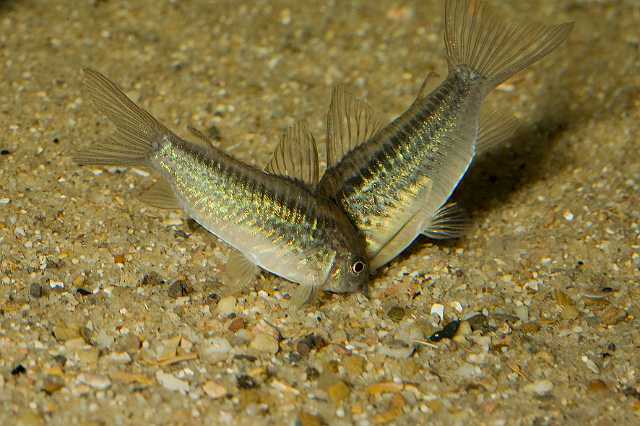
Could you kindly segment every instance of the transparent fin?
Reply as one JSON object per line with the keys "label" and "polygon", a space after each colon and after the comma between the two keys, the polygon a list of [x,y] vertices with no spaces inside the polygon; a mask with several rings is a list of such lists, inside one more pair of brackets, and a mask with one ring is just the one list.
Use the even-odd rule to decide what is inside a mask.
{"label": "transparent fin", "polygon": [[291,307],[295,309],[299,309],[315,301],[318,296],[319,292],[318,286],[312,285],[305,285],[299,284],[292,293],[291,298]]}
{"label": "transparent fin", "polygon": [[422,205],[418,209],[416,213],[403,225],[393,237],[388,240],[369,261],[370,269],[374,271],[392,260],[414,241],[417,236],[421,233],[424,228],[424,223],[428,220],[429,212],[429,205],[428,201],[431,197],[432,183],[430,180],[426,186],[425,195],[421,201]]}
{"label": "transparent fin", "polygon": [[239,251],[235,249],[230,249],[228,258],[222,278],[223,283],[231,293],[240,292],[248,287],[254,282],[259,273],[260,268]]}
{"label": "transparent fin", "polygon": [[419,89],[416,99],[414,103],[425,98],[429,95],[431,89],[436,78],[440,77],[436,72],[430,71],[427,75],[423,81]]}
{"label": "transparent fin", "polygon": [[300,121],[291,127],[285,130],[281,137],[280,141],[274,152],[271,160],[264,170],[271,174],[290,177],[299,180],[312,187],[315,187],[319,180],[319,161],[317,148],[315,140],[312,134],[309,130],[305,121]]}
{"label": "transparent fin", "polygon": [[348,153],[356,147],[373,137],[382,126],[382,122],[367,103],[363,100],[354,97],[346,91],[344,85],[338,85],[333,88],[327,119],[327,168],[334,167]]}
{"label": "transparent fin", "polygon": [[164,138],[173,134],[155,119],[146,111],[139,107],[122,92],[116,84],[103,75],[94,70],[84,69],[84,88],[85,94],[92,102],[98,111],[106,115],[116,127],[116,134],[106,141],[97,143],[86,149],[76,151],[73,155],[75,163],[87,165],[129,165],[144,164],[152,152],[160,147]]}
{"label": "transparent fin", "polygon": [[177,199],[171,186],[165,180],[160,180],[153,185],[146,191],[140,195],[140,200],[153,207],[164,209],[181,209],[178,199]]}
{"label": "transparent fin", "polygon": [[477,153],[482,154],[488,151],[498,145],[510,139],[516,135],[521,126],[520,121],[511,114],[501,112],[491,109],[485,107],[481,112],[480,118],[477,148]]}
{"label": "transparent fin", "polygon": [[452,202],[446,204],[436,211],[429,222],[425,227],[422,233],[426,236],[433,239],[443,239],[460,238],[468,228],[468,221],[465,213],[456,203]]}
{"label": "transparent fin", "polygon": [[484,91],[488,92],[511,76],[547,55],[560,45],[568,36],[573,27],[573,23],[550,26],[521,22],[509,22],[496,15],[494,11],[481,0],[450,0],[445,2],[445,28],[444,37],[450,73],[461,65],[466,65],[486,79]]}
{"label": "transparent fin", "polygon": [[198,129],[194,127],[189,125],[187,128],[191,134],[198,138],[201,142],[205,144],[206,146],[211,147],[217,150],[218,149],[215,145],[213,139],[204,134],[203,132]]}

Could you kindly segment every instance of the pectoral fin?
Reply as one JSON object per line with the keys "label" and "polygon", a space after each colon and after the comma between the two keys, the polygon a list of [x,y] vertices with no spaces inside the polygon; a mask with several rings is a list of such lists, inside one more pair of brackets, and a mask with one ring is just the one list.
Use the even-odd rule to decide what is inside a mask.
{"label": "pectoral fin", "polygon": [[260,269],[259,267],[239,251],[231,248],[222,278],[223,283],[230,292],[239,292],[245,289],[255,281]]}

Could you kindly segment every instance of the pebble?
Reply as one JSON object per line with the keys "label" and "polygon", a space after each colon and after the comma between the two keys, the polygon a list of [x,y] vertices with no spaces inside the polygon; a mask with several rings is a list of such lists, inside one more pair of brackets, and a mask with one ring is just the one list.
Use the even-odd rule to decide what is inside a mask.
{"label": "pebble", "polygon": [[626,313],[625,311],[614,306],[611,306],[604,311],[600,316],[602,323],[606,325],[615,325],[622,321],[626,318]]}
{"label": "pebble", "polygon": [[327,388],[327,392],[332,402],[337,405],[341,404],[344,400],[348,398],[350,394],[350,390],[348,386],[344,382],[339,380],[335,383],[331,385]]}
{"label": "pebble", "polygon": [[404,318],[405,314],[405,310],[403,307],[399,306],[394,306],[387,311],[387,316],[391,319],[396,322],[399,322]]}
{"label": "pebble", "polygon": [[519,319],[522,323],[524,323],[528,322],[529,318],[529,312],[528,307],[524,305],[519,305],[521,306],[516,306],[515,311],[514,309],[515,314]]}
{"label": "pebble", "polygon": [[48,394],[51,394],[63,388],[65,384],[64,380],[62,377],[55,375],[48,375],[44,377],[42,389]]}
{"label": "pebble", "polygon": [[130,355],[126,352],[114,352],[110,354],[109,354],[107,358],[109,361],[115,364],[127,364],[133,361]]}
{"label": "pebble", "polygon": [[445,309],[444,305],[436,303],[432,305],[430,313],[433,317],[435,315],[439,317],[439,318],[441,322],[444,318],[444,309]]}
{"label": "pebble", "polygon": [[245,324],[244,319],[239,317],[232,320],[228,327],[229,331],[233,333],[237,332],[239,330],[244,328]]}
{"label": "pebble", "polygon": [[36,283],[32,283],[30,286],[29,291],[29,295],[34,298],[39,298],[43,296],[43,288],[40,284]]}
{"label": "pebble", "polygon": [[399,359],[409,358],[415,351],[415,345],[411,344],[411,345],[399,340],[395,340],[387,344],[382,345],[378,348],[378,352],[381,354],[392,358]]}
{"label": "pebble", "polygon": [[463,362],[461,366],[456,369],[455,374],[459,377],[466,380],[471,379],[481,378],[484,374],[481,368],[475,365],[465,362]]}
{"label": "pebble", "polygon": [[361,376],[364,371],[365,363],[365,359],[362,357],[357,355],[353,355],[345,358],[343,364],[348,374],[353,377],[357,377]]}
{"label": "pebble", "polygon": [[160,384],[165,388],[172,391],[178,391],[186,394],[189,390],[189,386],[188,382],[181,380],[170,374],[165,373],[159,369],[155,375],[158,382]]}
{"label": "pebble", "polygon": [[279,345],[277,340],[272,336],[266,333],[258,333],[250,343],[250,348],[263,352],[275,354],[279,351]]}
{"label": "pebble", "polygon": [[227,392],[224,386],[217,382],[213,381],[207,381],[202,387],[204,392],[212,399],[218,399],[226,396]]}
{"label": "pebble", "polygon": [[228,340],[224,338],[220,337],[216,337],[207,339],[199,349],[200,358],[212,363],[218,362],[227,359],[232,348],[232,347]]}
{"label": "pebble", "polygon": [[321,417],[317,415],[313,415],[309,413],[303,411],[299,413],[298,419],[298,423],[302,426],[323,426],[325,423]]}
{"label": "pebble", "polygon": [[168,296],[172,298],[176,298],[183,297],[187,296],[193,292],[192,288],[188,281],[184,280],[176,280],[169,286],[168,291]]}
{"label": "pebble", "polygon": [[528,393],[535,394],[540,396],[544,396],[548,394],[552,391],[554,386],[552,382],[548,380],[539,380],[532,383],[530,383],[524,386],[524,391]]}
{"label": "pebble", "polygon": [[608,387],[605,382],[599,379],[595,379],[595,380],[590,381],[587,387],[588,391],[592,393],[602,392],[604,391],[608,391]]}
{"label": "pebble", "polygon": [[87,385],[95,389],[102,390],[108,389],[111,385],[111,381],[108,377],[94,374],[83,373],[77,376],[77,381],[78,383]]}
{"label": "pebble", "polygon": [[224,318],[234,312],[236,305],[236,298],[233,296],[227,296],[220,299],[216,308],[217,313]]}
{"label": "pebble", "polygon": [[593,361],[585,355],[584,354],[581,358],[581,359],[588,369],[592,371],[595,374],[599,374],[600,371],[599,368],[594,361]]}

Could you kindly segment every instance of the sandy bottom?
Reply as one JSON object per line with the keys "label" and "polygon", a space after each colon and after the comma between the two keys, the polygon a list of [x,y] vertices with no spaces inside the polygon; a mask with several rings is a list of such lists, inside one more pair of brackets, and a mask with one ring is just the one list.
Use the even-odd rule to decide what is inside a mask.
{"label": "sandy bottom", "polygon": [[[208,2],[87,0],[77,1],[0,1],[0,424],[293,424],[311,425],[374,424],[637,424],[640,420],[640,307],[640,172],[638,132],[640,120],[640,5],[635,1],[540,0],[502,3],[506,17],[577,23],[568,45],[503,85],[490,97],[491,104],[517,115],[525,125],[513,144],[479,158],[455,195],[471,216],[471,228],[465,239],[441,244],[422,239],[373,278],[371,295],[329,296],[301,311],[290,311],[288,299],[295,285],[264,273],[251,291],[235,297],[225,297],[218,278],[228,255],[224,246],[180,214],[147,207],[136,196],[155,179],[144,170],[78,167],[71,162],[67,151],[107,136],[113,130],[80,96],[81,67],[88,66],[107,74],[174,131],[186,136],[188,124],[207,130],[232,154],[256,164],[265,164],[282,128],[306,117],[320,142],[331,85],[346,81],[390,119],[409,105],[428,71],[446,75],[441,38],[442,8],[439,1],[305,1]],[[429,338],[445,328],[443,340]]]}

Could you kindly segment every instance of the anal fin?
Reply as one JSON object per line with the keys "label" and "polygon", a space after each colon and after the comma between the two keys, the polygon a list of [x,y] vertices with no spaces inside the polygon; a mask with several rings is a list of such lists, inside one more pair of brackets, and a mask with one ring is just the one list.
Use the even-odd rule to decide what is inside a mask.
{"label": "anal fin", "polygon": [[222,278],[223,283],[230,292],[239,292],[246,288],[254,282],[260,270],[260,268],[239,251],[231,248]]}
{"label": "anal fin", "polygon": [[515,136],[521,126],[520,121],[511,114],[498,111],[486,107],[481,111],[480,118],[477,148],[477,153],[482,154]]}
{"label": "anal fin", "polygon": [[437,210],[424,228],[422,234],[432,239],[447,239],[458,238],[462,236],[468,227],[468,223],[466,215],[462,209],[455,202],[450,202],[441,207]]}
{"label": "anal fin", "polygon": [[140,196],[141,201],[153,207],[164,209],[180,209],[182,208],[171,187],[166,181],[160,180],[152,186]]}

